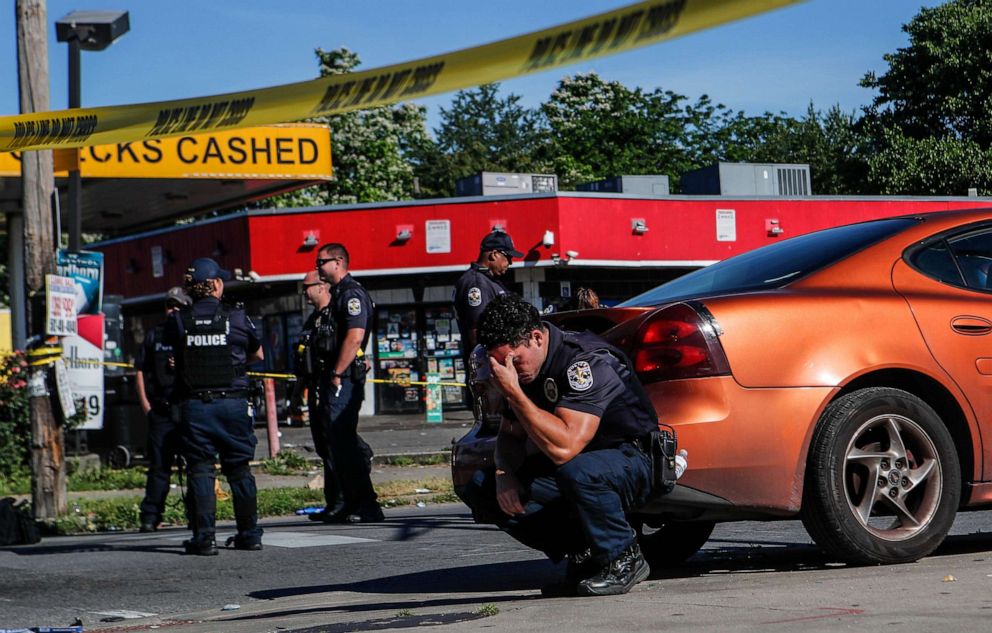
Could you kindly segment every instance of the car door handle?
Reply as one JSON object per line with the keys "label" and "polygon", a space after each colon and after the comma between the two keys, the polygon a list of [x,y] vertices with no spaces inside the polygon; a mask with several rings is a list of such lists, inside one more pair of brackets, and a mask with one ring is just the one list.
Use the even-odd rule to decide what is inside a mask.
{"label": "car door handle", "polygon": [[951,320],[951,327],[956,333],[967,335],[984,335],[992,332],[992,322],[982,317],[968,316],[958,316]]}

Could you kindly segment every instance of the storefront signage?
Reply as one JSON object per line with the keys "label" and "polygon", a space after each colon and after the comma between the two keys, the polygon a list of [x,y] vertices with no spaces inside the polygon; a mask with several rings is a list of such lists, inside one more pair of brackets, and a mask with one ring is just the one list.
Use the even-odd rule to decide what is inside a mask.
{"label": "storefront signage", "polygon": [[97,430],[103,428],[104,392],[103,340],[104,336],[104,315],[80,315],[78,335],[66,337],[62,342],[63,352],[75,407],[79,411],[84,411],[85,417],[81,425],[75,428],[82,430]]}
{"label": "storefront signage", "polygon": [[440,384],[441,376],[435,373],[428,373],[426,382],[429,383],[425,386],[426,392],[425,396],[426,406],[426,423],[443,423],[443,390]]}
{"label": "storefront signage", "polygon": [[737,240],[736,231],[736,212],[732,209],[716,209],[716,239],[720,242],[732,242]]}
{"label": "storefront signage", "polygon": [[451,227],[450,220],[427,220],[425,223],[426,247],[426,252],[429,254],[451,253]]}
{"label": "storefront signage", "polygon": [[99,314],[102,310],[103,278],[103,271],[104,257],[103,253],[86,251],[74,252],[59,250],[56,265],[58,273],[63,276],[72,279],[76,285],[76,314]]}

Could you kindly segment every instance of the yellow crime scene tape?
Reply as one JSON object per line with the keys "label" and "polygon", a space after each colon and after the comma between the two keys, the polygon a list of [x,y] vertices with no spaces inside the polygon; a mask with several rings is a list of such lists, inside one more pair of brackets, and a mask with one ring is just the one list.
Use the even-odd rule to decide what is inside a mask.
{"label": "yellow crime scene tape", "polygon": [[255,90],[160,102],[55,111],[0,117],[0,151],[53,149],[126,142],[286,122],[380,106],[511,78],[635,49],[792,4],[802,0],[655,0],[645,1],[552,28],[467,49],[375,69]]}
{"label": "yellow crime scene tape", "polygon": [[[37,358],[28,363],[32,367],[39,367],[55,363],[62,358],[62,349],[49,347],[31,351],[28,355]],[[410,381],[383,379],[371,379],[367,381],[377,384],[395,384],[400,386],[419,385],[431,385],[465,387],[467,383],[455,382],[444,382],[430,383],[422,381]],[[134,365],[130,363],[115,362],[75,358],[72,363],[82,365],[98,365],[134,369]],[[280,380],[295,381],[299,378],[294,374],[270,372],[254,372],[250,371],[245,374],[253,378],[270,378]]]}

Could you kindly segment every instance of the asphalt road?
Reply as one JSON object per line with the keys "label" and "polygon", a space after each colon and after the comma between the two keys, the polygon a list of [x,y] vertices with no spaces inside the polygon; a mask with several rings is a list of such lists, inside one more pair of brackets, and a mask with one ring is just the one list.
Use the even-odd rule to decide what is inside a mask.
{"label": "asphalt road", "polygon": [[304,633],[420,628],[465,631],[659,630],[700,631],[833,631],[839,629],[989,631],[992,601],[992,512],[962,514],[946,544],[934,555],[915,564],[881,567],[850,567],[829,562],[812,545],[798,522],[740,523],[719,525],[708,545],[683,568],[657,571],[626,597],[540,600],[538,586],[558,577],[562,571],[492,528],[474,525],[461,505],[387,510],[387,522],[379,525],[327,526],[290,518],[265,521],[264,552],[221,551],[216,558],[182,557],[179,544],[187,532],[176,529],[149,535],[131,533],[45,539],[40,545],[0,550],[0,627],[68,625],[78,616],[89,630],[143,631],[161,628],[176,632],[281,631]]}

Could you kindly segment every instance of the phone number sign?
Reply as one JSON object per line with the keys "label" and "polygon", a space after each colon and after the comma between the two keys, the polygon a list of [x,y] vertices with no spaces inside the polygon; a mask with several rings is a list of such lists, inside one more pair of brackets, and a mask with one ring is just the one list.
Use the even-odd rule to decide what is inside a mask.
{"label": "phone number sign", "polygon": [[63,336],[76,335],[78,328],[76,310],[76,283],[72,278],[55,275],[46,275],[46,334],[51,335]]}

